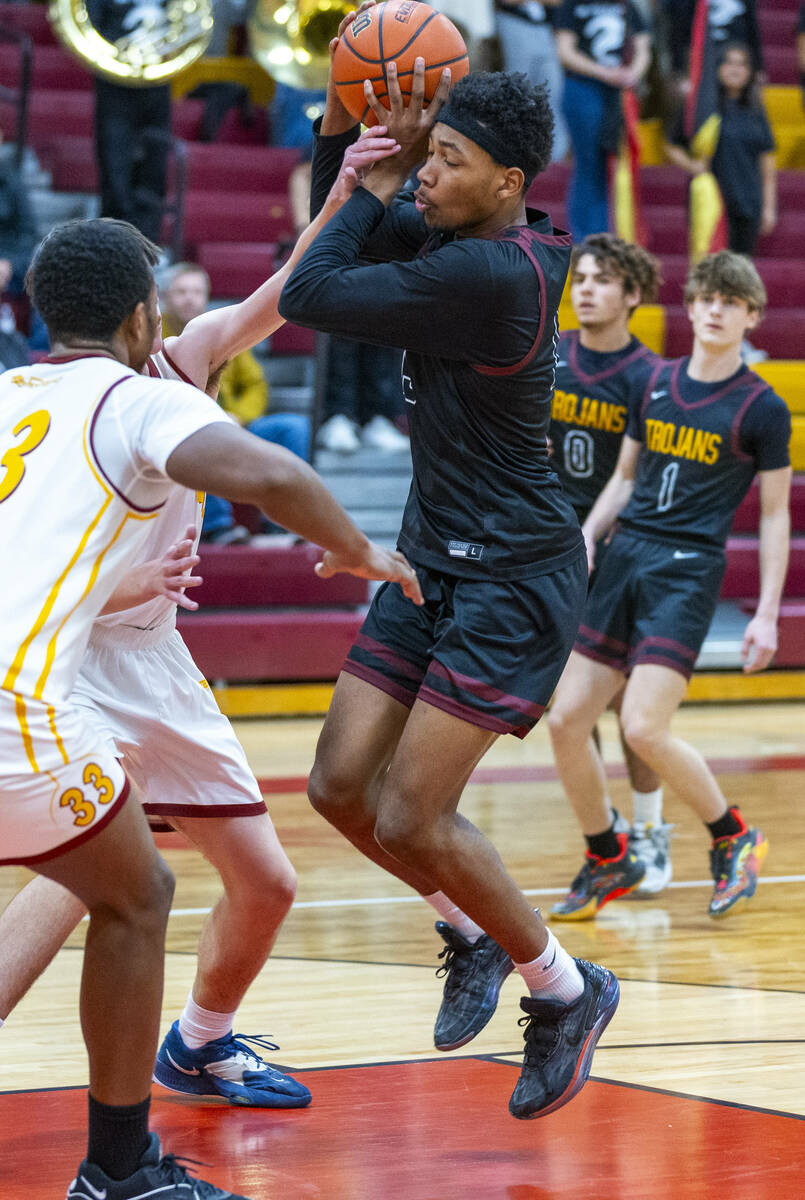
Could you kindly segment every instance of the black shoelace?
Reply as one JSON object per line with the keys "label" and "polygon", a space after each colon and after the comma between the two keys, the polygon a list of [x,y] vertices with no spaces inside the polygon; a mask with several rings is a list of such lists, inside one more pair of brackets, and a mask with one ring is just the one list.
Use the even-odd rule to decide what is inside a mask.
{"label": "black shoelace", "polygon": [[445,959],[444,963],[436,969],[436,978],[448,977],[447,982],[448,987],[456,986],[462,980],[472,974],[475,964],[475,957],[472,946],[468,948],[447,946],[438,955],[439,959]]}

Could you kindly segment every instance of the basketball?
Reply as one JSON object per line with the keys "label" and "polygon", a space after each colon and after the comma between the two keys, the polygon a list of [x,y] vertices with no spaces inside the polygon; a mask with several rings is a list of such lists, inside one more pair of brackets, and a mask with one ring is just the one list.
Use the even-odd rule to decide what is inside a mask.
{"label": "basketball", "polygon": [[396,62],[400,88],[405,102],[410,98],[415,58],[420,57],[425,61],[425,98],[429,102],[435,94],[443,69],[450,66],[453,83],[468,73],[469,63],[466,46],[460,33],[449,19],[426,4],[410,0],[389,0],[358,14],[340,39],[333,60],[332,75],[341,101],[352,116],[365,125],[377,124],[376,119],[365,98],[363,81],[370,80],[381,103],[389,108],[386,69],[388,62]]}

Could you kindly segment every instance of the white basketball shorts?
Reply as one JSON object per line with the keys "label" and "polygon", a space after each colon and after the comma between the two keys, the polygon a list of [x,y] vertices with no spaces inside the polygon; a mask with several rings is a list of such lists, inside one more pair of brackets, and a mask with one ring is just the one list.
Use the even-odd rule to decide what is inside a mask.
{"label": "white basketball shorts", "polygon": [[71,699],[109,747],[113,748],[142,797],[148,819],[173,816],[218,817],[259,815],[267,811],[256,780],[229,722],[221,713],[209,687],[175,628],[151,645],[148,631],[132,631],[128,638],[124,627],[106,630],[89,644]]}

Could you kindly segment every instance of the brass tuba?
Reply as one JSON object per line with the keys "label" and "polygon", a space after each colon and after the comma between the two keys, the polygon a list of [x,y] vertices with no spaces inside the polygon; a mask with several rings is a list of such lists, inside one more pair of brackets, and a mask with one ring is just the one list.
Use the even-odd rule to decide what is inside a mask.
{"label": "brass tuba", "polygon": [[316,90],[325,88],[329,69],[328,45],[336,34],[341,20],[358,5],[359,0],[258,0],[248,26],[252,54],[268,74],[277,81],[296,88]]}
{"label": "brass tuba", "polygon": [[86,0],[49,0],[49,18],[54,31],[70,52],[94,72],[109,80],[128,86],[145,86],[165,83],[200,57],[206,49],[212,35],[213,21],[212,0],[133,0],[121,20],[121,36],[112,41],[101,35],[91,21]]}

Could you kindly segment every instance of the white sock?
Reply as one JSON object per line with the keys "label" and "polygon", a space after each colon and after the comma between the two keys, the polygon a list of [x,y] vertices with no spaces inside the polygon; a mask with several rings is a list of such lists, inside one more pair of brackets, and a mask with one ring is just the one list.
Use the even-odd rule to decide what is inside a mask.
{"label": "white sock", "polygon": [[642,792],[632,789],[633,807],[633,820],[635,824],[659,826],[662,822],[663,789],[661,785],[656,790],[648,792]]}
{"label": "white sock", "polygon": [[484,934],[484,930],[473,921],[442,892],[438,892],[422,898],[438,912],[443,919],[459,931],[469,942],[473,943]]}
{"label": "white sock", "polygon": [[0,1028],[3,1026],[4,1022],[4,1020],[2,1019],[0,1019]]}
{"label": "white sock", "polygon": [[191,989],[184,1009],[179,1019],[179,1032],[185,1045],[191,1049],[197,1049],[211,1041],[221,1038],[232,1030],[236,1012],[220,1013],[209,1011],[196,1004]]}
{"label": "white sock", "polygon": [[548,930],[548,943],[544,952],[533,961],[522,964],[514,963],[533,997],[562,1001],[569,1004],[580,996],[584,989],[584,981],[573,958],[561,945],[552,932]]}

